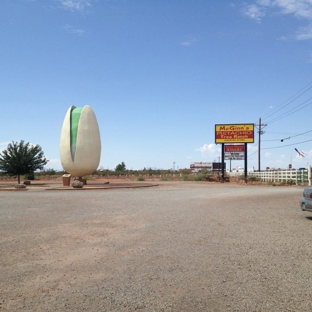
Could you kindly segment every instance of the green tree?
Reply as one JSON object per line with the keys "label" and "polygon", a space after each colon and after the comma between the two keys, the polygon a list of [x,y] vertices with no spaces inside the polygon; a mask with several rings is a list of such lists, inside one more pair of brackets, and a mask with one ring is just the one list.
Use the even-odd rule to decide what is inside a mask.
{"label": "green tree", "polygon": [[121,162],[121,164],[118,164],[115,169],[116,172],[122,172],[126,171],[126,166],[124,162]]}
{"label": "green tree", "polygon": [[23,140],[19,142],[13,142],[8,145],[6,150],[2,151],[0,154],[0,171],[3,171],[5,173],[18,178],[18,183],[20,183],[20,175],[31,173],[39,169],[43,169],[44,165],[46,165],[48,161],[45,157],[41,147],[38,145],[33,146],[29,143],[25,144]]}

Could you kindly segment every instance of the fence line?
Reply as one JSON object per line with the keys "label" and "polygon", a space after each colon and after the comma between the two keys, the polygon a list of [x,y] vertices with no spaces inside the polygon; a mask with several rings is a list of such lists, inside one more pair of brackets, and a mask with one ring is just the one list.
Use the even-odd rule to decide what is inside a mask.
{"label": "fence line", "polygon": [[[248,176],[255,176],[266,182],[283,182],[287,183],[291,180],[297,184],[295,185],[309,183],[307,184],[311,185],[311,167],[310,165],[308,169],[302,169],[304,168],[297,170],[298,169],[276,170],[270,170],[258,172],[248,172]],[[230,173],[231,177],[233,175],[237,175],[237,173],[235,174]]]}

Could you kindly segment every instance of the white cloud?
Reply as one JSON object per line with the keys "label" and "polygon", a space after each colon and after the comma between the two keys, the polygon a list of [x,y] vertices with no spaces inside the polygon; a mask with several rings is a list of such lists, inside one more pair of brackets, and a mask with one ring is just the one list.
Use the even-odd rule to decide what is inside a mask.
{"label": "white cloud", "polygon": [[46,164],[45,168],[53,168],[55,170],[63,170],[61,163],[59,159],[55,158],[49,159],[47,156],[48,161],[47,166]]}
{"label": "white cloud", "polygon": [[312,1],[310,0],[256,0],[256,4],[250,5],[256,7],[255,10],[260,10],[260,11],[268,8],[275,9],[279,10],[281,14],[292,14],[298,17],[310,19],[312,18]]}
{"label": "white cloud", "polygon": [[258,5],[252,4],[250,5],[246,5],[243,10],[243,13],[248,17],[258,22],[260,22],[263,17],[265,16],[265,12],[263,7],[262,7]]}
{"label": "white cloud", "polygon": [[[304,20],[312,21],[312,0],[255,0],[255,3],[251,4],[245,4],[243,8],[243,14],[252,19],[259,22],[268,14],[269,10],[277,10],[279,14],[293,15],[297,18],[306,19]],[[298,40],[307,40],[312,39],[312,23],[310,25],[298,31],[296,38]],[[286,40],[286,37],[282,37],[281,40]]]}
{"label": "white cloud", "polygon": [[93,0],[57,0],[61,5],[62,7],[71,11],[83,11],[87,8],[91,7],[93,5],[91,4]]}
{"label": "white cloud", "polygon": [[217,157],[219,156],[221,151],[220,147],[219,147],[215,144],[204,144],[203,146],[195,150],[201,152],[202,156],[206,157],[208,156],[213,157]]}
{"label": "white cloud", "polygon": [[87,32],[86,31],[82,29],[76,28],[70,25],[65,25],[64,28],[68,33],[70,33],[78,35],[83,35]]}
{"label": "white cloud", "polygon": [[265,157],[270,158],[272,155],[272,153],[268,152],[266,152],[265,155]]}
{"label": "white cloud", "polygon": [[271,5],[272,1],[273,0],[259,0],[256,2],[260,5],[267,6]]}
{"label": "white cloud", "polygon": [[199,37],[197,36],[191,36],[193,37],[188,37],[183,41],[180,43],[182,46],[186,46],[187,47],[195,44],[199,39]]}
{"label": "white cloud", "polygon": [[49,159],[50,164],[51,163],[53,163],[56,164],[54,163],[60,164],[60,160],[56,158],[52,159]]}
{"label": "white cloud", "polygon": [[271,6],[276,7],[281,9],[283,14],[293,14],[298,17],[306,18],[311,19],[312,15],[312,1],[310,0],[276,0],[274,1],[269,1],[269,4],[266,6]]}
{"label": "white cloud", "polygon": [[282,36],[277,40],[283,41],[287,41],[288,40],[287,36]]}
{"label": "white cloud", "polygon": [[307,40],[312,39],[312,24],[311,24],[308,26],[300,29],[297,33],[296,39],[299,40]]}

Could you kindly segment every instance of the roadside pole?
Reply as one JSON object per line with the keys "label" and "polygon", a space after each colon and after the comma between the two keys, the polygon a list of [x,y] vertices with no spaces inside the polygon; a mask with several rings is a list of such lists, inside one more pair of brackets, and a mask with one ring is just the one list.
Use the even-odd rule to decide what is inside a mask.
{"label": "roadside pole", "polygon": [[221,157],[221,163],[222,161],[221,165],[222,171],[221,173],[222,181],[223,183],[225,179],[224,172],[224,164],[225,158],[224,147],[224,143],[220,144],[222,145],[221,150],[222,148]]}
{"label": "roadside pole", "polygon": [[245,181],[246,185],[248,180],[247,177],[247,173],[248,175],[247,170],[247,143],[244,143],[244,169]]}

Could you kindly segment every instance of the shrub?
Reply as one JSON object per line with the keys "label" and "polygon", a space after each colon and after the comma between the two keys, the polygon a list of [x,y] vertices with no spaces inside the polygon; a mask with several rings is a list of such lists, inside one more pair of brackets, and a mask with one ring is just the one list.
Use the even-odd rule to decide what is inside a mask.
{"label": "shrub", "polygon": [[201,172],[200,174],[196,174],[194,177],[194,181],[205,181],[205,177]]}
{"label": "shrub", "polygon": [[33,171],[32,173],[25,174],[24,177],[25,180],[35,180],[35,176]]}
{"label": "shrub", "polygon": [[183,181],[189,181],[189,178],[187,174],[183,174],[182,177]]}
{"label": "shrub", "polygon": [[258,176],[250,175],[249,177],[248,175],[248,180],[251,181],[260,181],[260,178]]}
{"label": "shrub", "polygon": [[43,171],[45,175],[55,175],[56,173],[57,172],[53,169],[47,169]]}
{"label": "shrub", "polygon": [[141,176],[140,175],[137,179],[137,181],[145,181],[145,178]]}

